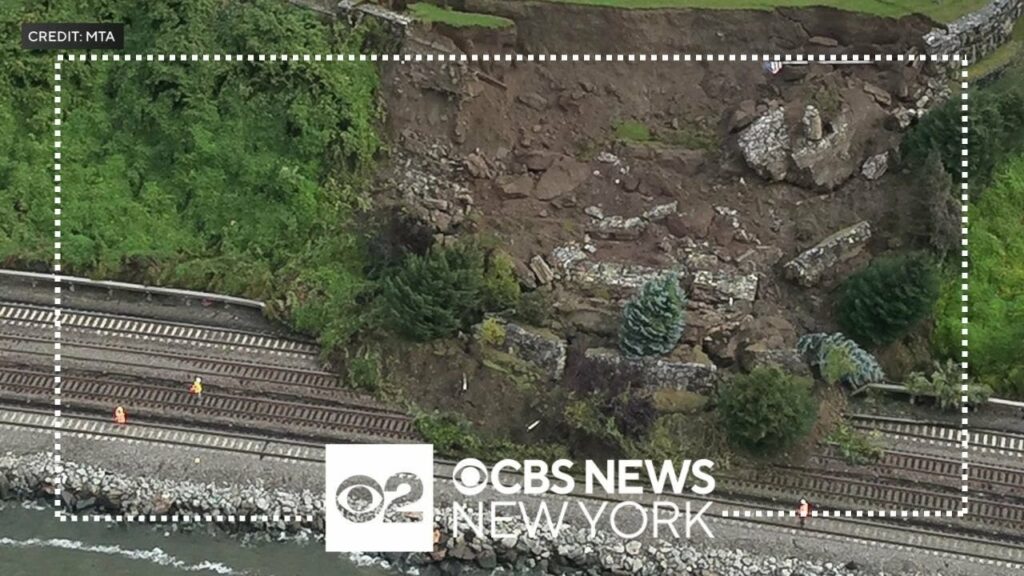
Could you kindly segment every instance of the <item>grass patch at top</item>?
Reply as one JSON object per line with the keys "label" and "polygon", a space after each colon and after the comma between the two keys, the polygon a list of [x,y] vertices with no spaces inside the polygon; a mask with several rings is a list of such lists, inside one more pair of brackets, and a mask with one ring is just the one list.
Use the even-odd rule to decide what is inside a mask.
{"label": "grass patch at top", "polygon": [[456,27],[478,27],[492,29],[508,28],[514,25],[513,21],[506,18],[479,13],[462,12],[444,8],[424,2],[418,2],[408,7],[411,14],[420,21],[431,23],[441,23]]}
{"label": "grass patch at top", "polygon": [[750,9],[767,10],[779,7],[812,7],[823,6],[893,18],[919,13],[941,22],[949,22],[986,5],[989,0],[544,0],[552,2],[634,9],[681,8],[717,9]]}

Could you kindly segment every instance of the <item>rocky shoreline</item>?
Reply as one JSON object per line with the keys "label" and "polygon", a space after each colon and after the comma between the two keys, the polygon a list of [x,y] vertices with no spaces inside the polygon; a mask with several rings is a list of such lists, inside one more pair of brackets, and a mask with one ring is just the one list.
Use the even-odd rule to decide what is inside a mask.
{"label": "rocky shoreline", "polygon": [[[385,554],[353,558],[359,563],[374,562],[406,573],[427,576],[492,573],[502,571],[529,574],[615,575],[632,574],[644,575],[683,574],[702,576],[859,576],[880,573],[849,564],[844,566],[753,554],[738,550],[710,549],[672,540],[651,544],[636,540],[626,541],[600,532],[593,537],[585,530],[565,530],[556,536],[537,532],[532,538],[521,523],[502,523],[507,533],[516,535],[495,539],[464,532],[451,534],[449,508],[436,508],[437,546],[430,554]],[[297,493],[268,489],[257,483],[227,486],[210,483],[166,481],[150,477],[130,477],[111,473],[97,466],[64,463],[66,481],[61,497],[67,510],[82,515],[150,515],[182,517],[172,529],[187,530],[200,524],[187,521],[183,516],[249,516],[250,522],[213,521],[225,533],[262,536],[268,539],[321,539],[324,531],[323,499],[307,491]],[[0,499],[36,500],[47,506],[53,505],[57,469],[49,452],[21,455],[0,454]]]}

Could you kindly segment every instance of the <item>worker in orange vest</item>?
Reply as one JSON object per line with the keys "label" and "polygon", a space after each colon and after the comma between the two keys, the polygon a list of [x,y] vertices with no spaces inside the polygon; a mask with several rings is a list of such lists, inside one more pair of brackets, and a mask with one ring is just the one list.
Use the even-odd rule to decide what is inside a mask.
{"label": "worker in orange vest", "polygon": [[201,378],[197,376],[192,383],[189,389],[189,393],[196,396],[201,398],[201,396],[203,389]]}
{"label": "worker in orange vest", "polygon": [[800,519],[800,527],[804,528],[806,518],[810,515],[810,506],[809,502],[805,499],[801,499],[798,509],[798,515]]}
{"label": "worker in orange vest", "polygon": [[114,419],[115,423],[122,426],[126,425],[126,414],[125,409],[121,406],[116,406],[114,413]]}

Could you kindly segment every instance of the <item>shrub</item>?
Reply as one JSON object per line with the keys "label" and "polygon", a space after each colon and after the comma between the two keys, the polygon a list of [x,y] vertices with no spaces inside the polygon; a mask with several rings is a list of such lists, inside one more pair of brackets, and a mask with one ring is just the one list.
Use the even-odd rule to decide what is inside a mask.
{"label": "shrub", "polygon": [[737,375],[719,389],[718,407],[722,422],[731,440],[737,444],[750,449],[777,449],[786,447],[809,432],[816,418],[817,408],[811,392],[811,380],[786,373],[776,366],[756,367],[748,374]]}
{"label": "shrub", "polygon": [[650,141],[652,137],[650,130],[645,124],[634,120],[629,120],[618,123],[615,127],[615,138],[619,140],[642,142]]}
{"label": "shrub", "polygon": [[496,318],[490,317],[485,319],[481,325],[479,335],[480,340],[485,344],[495,347],[501,346],[504,342],[506,337],[506,329]]}
{"label": "shrub", "polygon": [[346,380],[349,385],[357,389],[372,393],[379,392],[381,381],[380,353],[369,351],[364,351],[346,360]]}
{"label": "shrub", "polygon": [[552,306],[551,297],[549,292],[537,290],[523,294],[515,311],[515,316],[526,323],[534,326],[543,327],[548,324],[552,315]]}
{"label": "shrub", "polygon": [[844,331],[861,344],[872,346],[885,345],[904,335],[913,324],[923,318],[930,312],[938,297],[938,277],[936,268],[930,259],[920,254],[908,254],[899,256],[876,258],[867,268],[849,277],[842,285],[838,302],[838,320]]}
{"label": "shrub", "polygon": [[[1020,131],[1024,123],[1024,93],[1017,88],[1005,91],[982,91],[972,95],[968,136],[971,147],[970,151],[972,186],[977,190],[988,184],[997,167],[1024,144],[1024,132]],[[904,164],[908,166],[920,166],[932,151],[938,152],[946,171],[955,178],[959,178],[961,169],[961,102],[957,99],[952,99],[945,104],[927,114],[905,137],[902,144]]]}
{"label": "shrub", "polygon": [[481,287],[482,304],[487,311],[500,311],[515,308],[520,301],[520,287],[514,271],[514,265],[510,256],[502,251],[496,250],[491,252],[487,260]]}
{"label": "shrub", "polygon": [[620,348],[625,355],[637,357],[642,356],[663,355],[672,350],[678,342],[683,330],[685,301],[676,276],[670,273],[645,283],[638,294],[631,299],[624,308],[620,333]]}
{"label": "shrub", "polygon": [[842,384],[858,387],[870,383],[876,383],[885,381],[885,375],[875,358],[841,333],[828,334],[816,333],[803,336],[798,340],[797,348],[811,365],[818,367],[823,379],[832,384]]}
{"label": "shrub", "polygon": [[[930,396],[935,398],[936,405],[945,410],[952,410],[957,409],[961,406],[963,393],[961,385],[964,381],[961,376],[962,372],[959,363],[949,359],[946,363],[934,362],[932,371],[930,375],[920,372],[914,372],[910,374],[906,385],[912,397],[921,396]],[[970,404],[977,405],[984,403],[990,397],[992,389],[981,383],[975,382],[968,385],[967,397]]]}
{"label": "shrub", "polygon": [[408,254],[398,269],[383,279],[381,296],[385,318],[395,331],[415,340],[424,341],[449,335],[474,323],[481,314],[481,288],[484,271],[483,253],[471,244],[460,244],[453,247],[433,248],[424,256]]}
{"label": "shrub", "polygon": [[873,430],[870,434],[865,434],[858,431],[845,422],[840,422],[836,429],[828,436],[828,442],[835,444],[840,453],[847,462],[854,465],[862,465],[878,461],[884,454],[884,450],[878,440],[878,432]]}

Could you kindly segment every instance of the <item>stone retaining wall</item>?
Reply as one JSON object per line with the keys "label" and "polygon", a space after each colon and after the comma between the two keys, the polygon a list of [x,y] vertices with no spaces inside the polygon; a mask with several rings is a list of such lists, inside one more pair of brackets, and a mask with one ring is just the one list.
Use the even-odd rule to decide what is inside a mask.
{"label": "stone retaining wall", "polygon": [[937,28],[925,35],[924,40],[929,54],[956,54],[966,57],[969,63],[974,63],[998,48],[1008,40],[1017,22],[1024,13],[1024,0],[995,0],[983,8],[966,15],[942,28]]}

